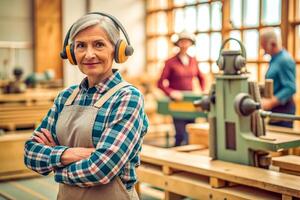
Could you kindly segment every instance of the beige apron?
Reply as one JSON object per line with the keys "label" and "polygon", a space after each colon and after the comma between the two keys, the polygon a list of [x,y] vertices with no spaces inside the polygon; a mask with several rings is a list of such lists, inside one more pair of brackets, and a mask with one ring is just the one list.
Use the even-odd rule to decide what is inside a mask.
{"label": "beige apron", "polygon": [[[79,89],[78,87],[76,88],[67,100],[63,109],[58,118],[56,127],[57,137],[60,144],[61,145],[72,147],[80,147],[93,148],[92,137],[92,133],[94,122],[100,107],[117,91],[121,88],[130,84],[122,82],[117,85],[105,93],[103,97],[98,100],[93,106],[86,106],[72,105],[72,104],[78,93]],[[62,200],[91,200],[95,199],[100,200],[120,200],[139,199],[136,192],[134,188],[128,192],[124,185],[119,177],[115,177],[110,183],[104,185],[100,185],[91,187],[84,187],[84,188],[76,186],[64,184],[59,184],[59,190],[58,194],[57,199]]]}

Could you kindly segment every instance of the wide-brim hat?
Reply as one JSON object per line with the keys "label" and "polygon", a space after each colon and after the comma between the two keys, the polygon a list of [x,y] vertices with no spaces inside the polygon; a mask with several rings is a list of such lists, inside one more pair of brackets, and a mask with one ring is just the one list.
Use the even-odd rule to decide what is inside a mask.
{"label": "wide-brim hat", "polygon": [[178,46],[178,42],[183,39],[187,39],[191,41],[194,46],[195,42],[195,36],[194,34],[189,32],[184,31],[182,32],[181,32],[172,36],[172,40],[174,44],[174,45]]}

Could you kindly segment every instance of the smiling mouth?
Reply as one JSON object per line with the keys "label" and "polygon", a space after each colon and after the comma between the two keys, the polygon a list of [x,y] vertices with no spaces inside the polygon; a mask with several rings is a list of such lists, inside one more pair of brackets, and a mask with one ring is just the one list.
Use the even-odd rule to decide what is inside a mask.
{"label": "smiling mouth", "polygon": [[100,64],[100,62],[96,62],[98,63],[82,63],[85,65],[93,65]]}

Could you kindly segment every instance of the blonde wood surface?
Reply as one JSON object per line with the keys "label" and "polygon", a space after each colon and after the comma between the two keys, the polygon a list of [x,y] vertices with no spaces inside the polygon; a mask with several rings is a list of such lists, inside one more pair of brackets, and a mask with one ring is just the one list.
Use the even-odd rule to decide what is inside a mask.
{"label": "blonde wood surface", "polygon": [[63,73],[62,60],[59,55],[62,49],[62,12],[62,0],[33,0],[34,24],[34,50],[34,65],[35,71],[41,73],[48,69],[54,70],[55,74],[55,78],[62,79],[63,77]]}
{"label": "blonde wood surface", "polygon": [[49,102],[44,104],[38,105],[21,105],[23,104],[15,105],[2,105],[0,108],[0,128],[4,128],[10,130],[16,130],[16,128],[23,127],[30,127],[34,128],[43,118],[51,107],[52,103]]}
{"label": "blonde wood surface", "polygon": [[[299,140],[299,145],[300,143],[300,134],[295,133],[297,132],[291,131],[294,129],[282,128],[280,127],[276,129],[272,126],[271,130],[268,129],[265,136],[261,137],[260,138],[271,144],[277,144]],[[194,136],[195,138],[192,142],[194,145],[196,140],[198,144],[200,144],[206,143],[206,136],[208,142],[209,130],[209,124],[207,123],[202,123],[196,124],[198,123],[194,124],[189,124],[185,127],[189,135]],[[284,130],[284,132],[280,131]],[[290,130],[290,132],[287,131]]]}
{"label": "blonde wood surface", "polygon": [[61,89],[45,89],[40,88],[36,89],[27,89],[25,93],[11,94],[0,94],[0,103],[8,103],[21,102],[25,102],[29,103],[33,101],[39,101],[37,102],[44,101],[50,101],[52,102],[58,94],[60,90]]}
{"label": "blonde wood surface", "polygon": [[272,158],[272,163],[274,166],[278,166],[280,169],[293,171],[297,173],[300,173],[300,156],[291,155],[288,155],[284,156]]}
{"label": "blonde wood surface", "polygon": [[289,174],[293,175],[300,176],[300,172],[295,171],[293,170],[289,170],[281,168],[279,170],[280,172]]}
{"label": "blonde wood surface", "polygon": [[209,180],[211,187],[215,188],[219,188],[227,186],[226,185],[226,181],[225,181],[221,179],[219,179],[215,177],[210,177],[210,182]]}
{"label": "blonde wood surface", "polygon": [[287,195],[283,195],[282,198],[282,200],[293,200],[293,197]]}
{"label": "blonde wood surface", "polygon": [[182,200],[183,198],[183,196],[169,191],[167,190],[165,190],[165,198],[163,199],[168,200]]}
{"label": "blonde wood surface", "polygon": [[5,180],[15,178],[25,177],[32,176],[36,176],[37,174],[28,169],[27,168],[24,164],[24,145],[26,140],[31,136],[32,132],[32,131],[17,133],[12,133],[0,136],[0,180]]}
{"label": "blonde wood surface", "polygon": [[299,187],[300,177],[259,168],[216,160],[212,161],[210,158],[203,156],[190,154],[186,153],[176,152],[172,150],[165,149],[144,145],[141,154],[140,153],[142,162],[162,166],[167,166],[179,170],[199,175],[204,175],[208,177],[215,177],[223,180],[240,184],[246,186],[254,187],[273,192],[291,196],[300,197],[300,191]]}
{"label": "blonde wood surface", "polygon": [[161,167],[150,165],[146,163],[144,163],[139,167],[137,169],[137,176],[139,177],[139,181],[142,182],[148,183],[154,186],[161,188],[165,188],[165,177],[162,171]]}
{"label": "blonde wood surface", "polygon": [[178,152],[190,152],[197,151],[205,149],[207,149],[207,146],[199,144],[192,144],[188,145],[185,145],[176,147],[168,148],[174,150]]}
{"label": "blonde wood surface", "polygon": [[28,89],[25,93],[17,94],[0,94],[0,128],[11,130],[15,130],[17,128],[22,128],[29,127],[33,128],[41,121],[53,104],[53,101],[60,91],[57,89]]}
{"label": "blonde wood surface", "polygon": [[217,189],[210,186],[207,179],[203,177],[188,173],[184,172],[173,175],[168,178],[168,183],[166,189],[176,192],[180,189],[180,193],[185,196],[188,196],[197,199],[227,199],[234,200],[239,199],[239,200],[243,199],[254,200],[252,199],[261,200],[265,200],[269,199],[270,200],[281,199],[280,195],[270,192],[254,188],[242,186],[241,185],[233,187],[219,188]]}
{"label": "blonde wood surface", "polygon": [[179,172],[174,174],[168,175],[162,173],[161,168],[154,165],[147,164],[143,163],[137,170],[138,177],[140,182],[148,183],[153,186],[158,187],[166,191],[165,195],[167,200],[169,194],[175,195],[173,193],[177,194],[190,197],[196,199],[228,199],[232,200],[239,199],[239,200],[243,199],[254,200],[252,199],[261,200],[272,200],[281,199],[281,195],[271,192],[263,190],[256,188],[239,185],[232,187],[220,188],[216,189],[211,187],[209,183],[209,178],[205,176],[184,172]]}
{"label": "blonde wood surface", "polygon": [[209,145],[209,125],[208,123],[193,123],[195,124],[190,124],[186,125],[186,130],[189,136],[189,144],[200,144],[205,146],[208,147]]}

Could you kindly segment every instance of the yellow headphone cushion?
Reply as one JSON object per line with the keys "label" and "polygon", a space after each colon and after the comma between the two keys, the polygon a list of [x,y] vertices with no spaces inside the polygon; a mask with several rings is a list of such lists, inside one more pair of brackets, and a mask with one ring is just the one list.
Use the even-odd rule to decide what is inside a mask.
{"label": "yellow headphone cushion", "polygon": [[115,60],[117,63],[121,63],[125,62],[128,58],[128,56],[126,56],[126,49],[127,45],[125,41],[123,40],[119,40],[116,45],[115,52]]}
{"label": "yellow headphone cushion", "polygon": [[71,45],[67,45],[66,48],[66,54],[69,61],[72,65],[76,65],[76,63],[77,65],[76,60],[73,59]]}

